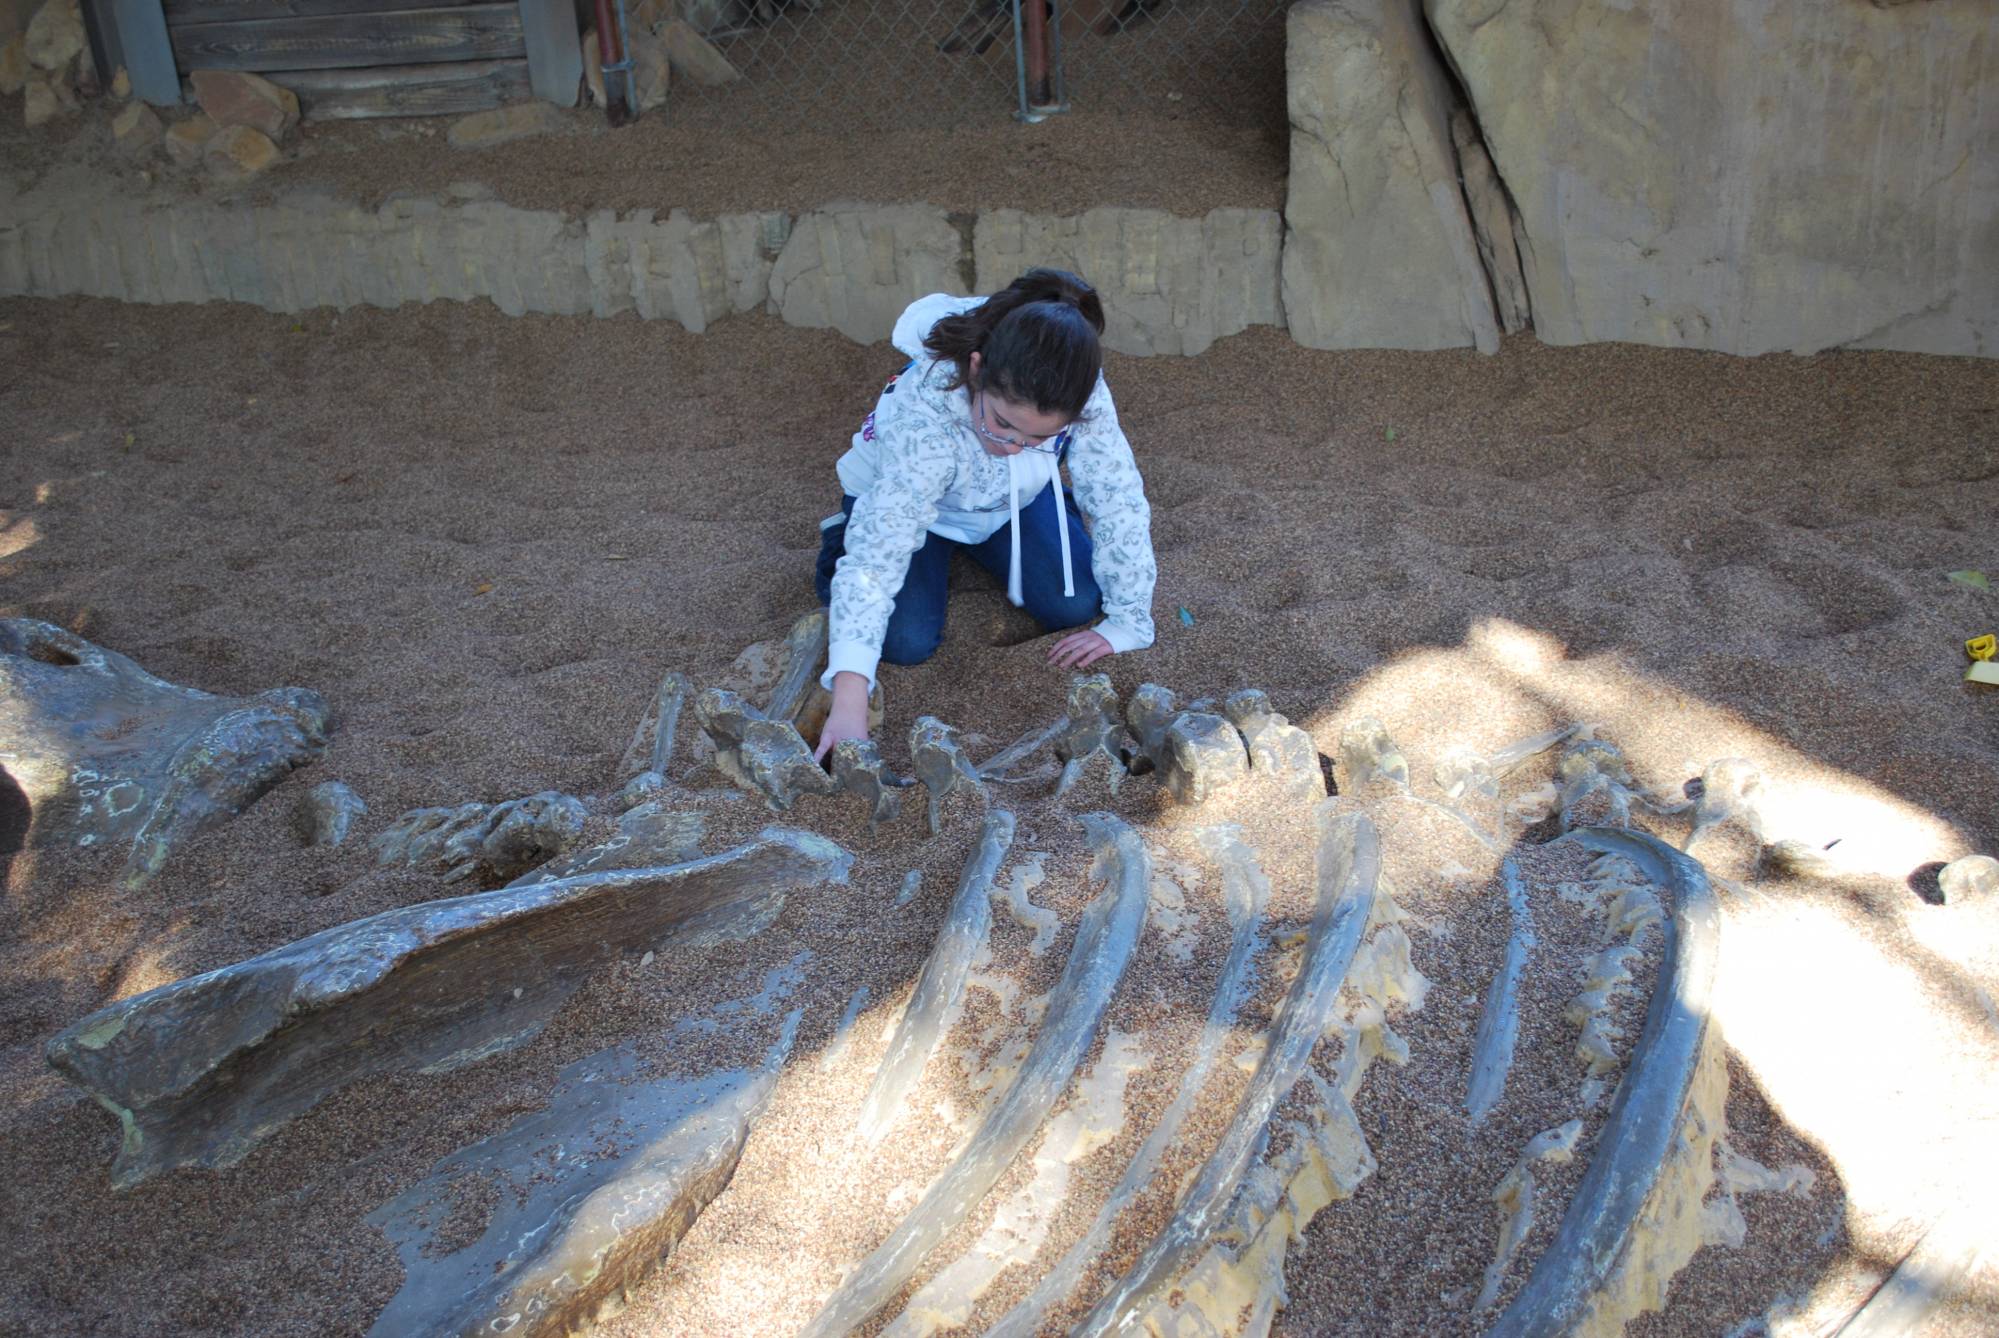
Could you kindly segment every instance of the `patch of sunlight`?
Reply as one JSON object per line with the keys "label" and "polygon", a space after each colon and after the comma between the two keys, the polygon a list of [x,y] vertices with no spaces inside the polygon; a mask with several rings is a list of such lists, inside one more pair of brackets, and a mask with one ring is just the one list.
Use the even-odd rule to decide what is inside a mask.
{"label": "patch of sunlight", "polygon": [[0,558],[15,557],[41,540],[41,536],[34,520],[30,517],[10,518],[5,512],[0,512]]}
{"label": "patch of sunlight", "polygon": [[1488,750],[1557,724],[1586,723],[1625,752],[1635,775],[1655,793],[1674,798],[1714,760],[1745,757],[1764,774],[1761,804],[1768,840],[1797,839],[1822,848],[1835,842],[1827,856],[1842,869],[1901,880],[1923,864],[1972,852],[1947,821],[1812,756],[1733,713],[1643,671],[1615,652],[1570,661],[1558,639],[1502,619],[1488,619],[1472,628],[1462,648],[1410,651],[1373,673],[1342,701],[1323,706],[1303,723],[1326,750],[1345,723],[1362,715],[1377,716],[1409,757],[1419,788],[1429,780],[1429,769],[1455,745]]}

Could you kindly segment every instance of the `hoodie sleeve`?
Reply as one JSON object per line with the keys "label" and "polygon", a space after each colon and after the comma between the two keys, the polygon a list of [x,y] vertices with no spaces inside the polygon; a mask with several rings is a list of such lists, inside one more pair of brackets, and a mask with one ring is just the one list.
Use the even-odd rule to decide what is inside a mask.
{"label": "hoodie sleeve", "polygon": [[1100,380],[1068,453],[1069,472],[1077,503],[1092,524],[1093,572],[1103,596],[1104,620],[1095,628],[1117,653],[1151,646],[1155,633],[1150,607],[1158,573],[1150,536],[1150,510],[1132,450],[1120,427],[1107,385]]}
{"label": "hoodie sleeve", "polygon": [[864,675],[872,689],[886,629],[913,553],[922,546],[938,513],[938,500],[951,487],[957,473],[957,428],[942,393],[931,386],[936,367],[932,366],[913,385],[907,380],[879,401],[874,422],[881,462],[874,482],[856,501],[846,529],[844,552],[831,583],[828,666],[820,682],[830,689],[835,675],[846,670]]}

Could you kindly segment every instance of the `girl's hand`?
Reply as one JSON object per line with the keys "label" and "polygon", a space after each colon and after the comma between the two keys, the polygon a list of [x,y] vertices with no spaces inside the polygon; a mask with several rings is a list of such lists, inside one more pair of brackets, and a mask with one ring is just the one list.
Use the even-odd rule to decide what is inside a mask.
{"label": "girl's hand", "polygon": [[821,732],[814,755],[815,761],[823,763],[835,744],[846,739],[865,741],[869,738],[868,723],[868,681],[860,674],[844,671],[834,676],[833,703]]}
{"label": "girl's hand", "polygon": [[1100,659],[1113,653],[1113,649],[1105,638],[1093,629],[1071,633],[1058,641],[1049,654],[1050,664],[1067,669],[1083,669]]}

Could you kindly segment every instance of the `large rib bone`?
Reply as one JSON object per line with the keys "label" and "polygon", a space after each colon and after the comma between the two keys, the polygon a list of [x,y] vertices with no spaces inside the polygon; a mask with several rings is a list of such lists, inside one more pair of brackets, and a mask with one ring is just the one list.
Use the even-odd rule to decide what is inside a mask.
{"label": "large rib bone", "polygon": [[1477,1028],[1466,1103],[1467,1112],[1474,1127],[1482,1122],[1501,1098],[1513,1059],[1519,1029],[1518,998],[1520,979],[1529,954],[1536,944],[1530,902],[1516,859],[1510,854],[1502,864],[1500,876],[1509,903],[1510,931],[1504,958],[1488,989]]}
{"label": "large rib bone", "polygon": [[0,754],[34,817],[24,841],[34,846],[128,844],[122,883],[130,890],[145,884],[184,840],[241,812],[293,769],[316,757],[326,744],[328,705],[318,694],[299,688],[279,688],[248,698],[225,698],[163,681],[125,657],[49,623],[25,618],[0,619]]}
{"label": "large rib bone", "polygon": [[977,1206],[1048,1116],[1091,1043],[1136,944],[1148,897],[1151,862],[1136,834],[1117,818],[1090,814],[1082,819],[1092,839],[1103,851],[1109,886],[1085,910],[1066,969],[1051,993],[1049,1009],[1036,1040],[1005,1093],[999,1097],[965,1147],[888,1239],[853,1272],[804,1332],[802,1338],[835,1338],[869,1319],[903,1287],[933,1249]]}
{"label": "large rib bone", "polygon": [[881,1138],[899,1117],[904,1100],[948,1027],[962,996],[971,961],[985,942],[991,921],[990,899],[993,879],[1013,840],[1016,820],[1003,809],[989,814],[979,843],[966,865],[935,945],[920,974],[911,999],[895,1029],[863,1107],[859,1129],[871,1141]]}
{"label": "large rib bone", "polygon": [[1318,902],[1302,962],[1271,1028],[1269,1043],[1247,1090],[1223,1135],[1169,1221],[1132,1266],[1073,1331],[1077,1338],[1095,1338],[1120,1325],[1191,1263],[1219,1225],[1248,1168],[1267,1143],[1269,1121],[1278,1103],[1306,1073],[1312,1049],[1332,1022],[1339,993],[1374,906],[1380,872],[1380,857],[1373,825],[1362,813],[1337,814],[1322,808],[1318,872]]}
{"label": "large rib bone", "polygon": [[663,868],[598,872],[404,907],[325,931],[248,960],[139,995],[83,1019],[49,1042],[48,1062],[119,1117],[125,1134],[111,1177],[120,1189],[177,1165],[231,1165],[279,1126],[356,1079],[381,1071],[455,1066],[518,1045],[535,1034],[593,967],[621,953],[664,943],[684,925],[737,901],[767,899],[772,888],[844,881],[851,859],[839,846],[809,833],[767,829],[759,839],[720,855]]}
{"label": "large rib bone", "polygon": [[[577,1062],[562,1070],[547,1108],[442,1160],[427,1178],[369,1217],[399,1248],[406,1281],[369,1331],[372,1338],[419,1333],[467,1338],[500,1332],[518,1338],[569,1331],[668,1256],[701,1212],[730,1182],[753,1123],[764,1107],[790,1049],[802,1009],[785,1018],[779,1038],[756,1068],[716,1072],[698,1078],[642,1080],[631,1044]],[[498,1190],[498,1201],[478,1240],[450,1252],[438,1251],[438,1227],[455,1180],[483,1176]]]}
{"label": "large rib bone", "polygon": [[1048,1309],[1068,1295],[1107,1244],[1115,1220],[1156,1177],[1160,1163],[1204,1087],[1244,1001],[1249,970],[1260,942],[1259,930],[1270,886],[1250,851],[1241,842],[1239,828],[1229,825],[1204,829],[1198,834],[1204,847],[1221,867],[1224,896],[1233,939],[1190,1068],[1184,1073],[1174,1099],[1129,1164],[1086,1232],[1043,1277],[1033,1291],[988,1331],[987,1338],[1030,1338],[1040,1325]]}

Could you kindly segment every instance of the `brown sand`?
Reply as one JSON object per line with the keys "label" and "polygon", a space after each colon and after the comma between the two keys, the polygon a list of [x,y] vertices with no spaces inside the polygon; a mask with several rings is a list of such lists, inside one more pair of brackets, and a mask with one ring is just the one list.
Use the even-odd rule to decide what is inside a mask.
{"label": "brown sand", "polygon": [[[144,894],[117,893],[104,865],[33,854],[12,862],[0,952],[0,1142],[7,1265],[0,1328],[115,1332],[312,1333],[362,1330],[399,1284],[394,1252],[360,1219],[454,1150],[536,1107],[559,1066],[637,1033],[662,1068],[746,1062],[775,1034],[775,1014],[701,1034],[663,1026],[757,992],[772,967],[812,953],[787,1005],[807,1008],[797,1052],[736,1179],[612,1331],[762,1332],[795,1329],[943,1162],[960,1128],[924,1115],[872,1159],[846,1149],[847,1129],[977,830],[974,810],[954,800],[941,839],[907,819],[870,838],[855,805],[812,805],[797,817],[861,855],[852,887],[796,896],[763,939],[609,969],[527,1048],[441,1078],[392,1075],[338,1093],[226,1172],[179,1172],[120,1197],[105,1189],[114,1125],[42,1066],[40,1044],[93,1008],[358,916],[439,894],[431,876],[375,869],[364,847],[298,849],[290,812],[308,785],[337,777],[367,798],[364,840],[406,807],[558,789],[599,793],[664,668],[712,682],[747,643],[780,634],[808,604],[815,521],[837,498],[830,468],[890,353],[752,317],[695,337],[659,324],[504,318],[483,305],[279,317],[242,308],[0,302],[0,350],[15,373],[0,391],[0,612],[57,620],[174,680],[228,693],[293,683],[324,691],[339,715],[333,748],[229,826],[193,844]],[[1747,360],[1619,347],[1558,350],[1515,339],[1499,354],[1311,353],[1257,330],[1192,361],[1112,359],[1110,372],[1155,505],[1160,644],[1108,665],[1121,691],[1155,680],[1191,697],[1255,685],[1334,754],[1341,724],[1364,709],[1388,722],[1420,777],[1452,741],[1492,748],[1560,720],[1598,721],[1652,790],[1671,794],[1715,756],[1749,755],[1801,809],[1847,819],[1848,874],[1743,893],[1730,915],[1852,913],[1852,942],[1923,978],[1944,1125],[1975,1130],[1995,1107],[1975,975],[1937,964],[1934,915],[1907,882],[1929,862],[1999,845],[1996,699],[1960,685],[1962,639],[1999,621],[1999,602],[1943,579],[1955,567],[1999,568],[1987,527],[1999,508],[1999,372],[1989,363],[1876,354]],[[1742,1119],[1767,1163],[1829,1154],[1806,1211],[1751,1213],[1751,1249],[1813,1262],[1803,1278],[1697,1260],[1667,1329],[1718,1333],[1821,1278],[1852,1278],[1906,1247],[1913,1227],[1852,1143],[1794,1123],[1801,1098],[1747,1016]],[[1063,683],[995,591],[968,574],[936,660],[886,677],[890,758],[917,713],[937,713],[995,749],[1059,711]],[[1058,809],[1025,795],[1016,852],[1047,851],[1050,880],[1035,894],[1065,925],[1045,957],[1000,915],[993,959],[1029,999],[1053,983],[1087,894],[1073,812],[1112,806],[1186,863],[1189,820],[1141,778],[1114,800],[1098,777]],[[1227,937],[1211,871],[1188,889],[1194,956],[1176,966],[1153,925],[1109,1017],[1159,1056],[1128,1091],[1141,1116],[1169,1099]],[[1050,1246],[1072,1239],[1143,1133],[1138,1122],[1082,1164]],[[1289,1333],[1326,1333],[1353,1319],[1308,1284],[1331,1250],[1310,1240],[1292,1253]],[[1145,1216],[1210,1145],[1245,1074],[1224,1062]],[[1299,922],[1310,887],[1295,815],[1272,828],[1273,921]],[[978,993],[947,1047],[1004,1048],[1020,1017]],[[759,805],[704,790],[714,850],[767,821]],[[849,1053],[829,1074],[810,1064],[858,984],[872,989]],[[1407,1033],[1460,1036],[1483,980],[1442,980],[1458,998]],[[951,1065],[934,1065],[919,1099],[967,1114],[980,1095]],[[1024,1173],[1018,1167],[934,1262],[967,1245]],[[1491,1227],[1490,1183],[1469,1183],[1451,1214]],[[1376,1221],[1365,1186],[1314,1239]],[[1016,1270],[978,1313],[988,1320],[1026,1285]],[[1281,983],[1272,974],[1242,1026],[1261,1025]],[[1851,1182],[1842,1235],[1813,1245]],[[908,907],[891,904],[908,867],[926,876]]]}

